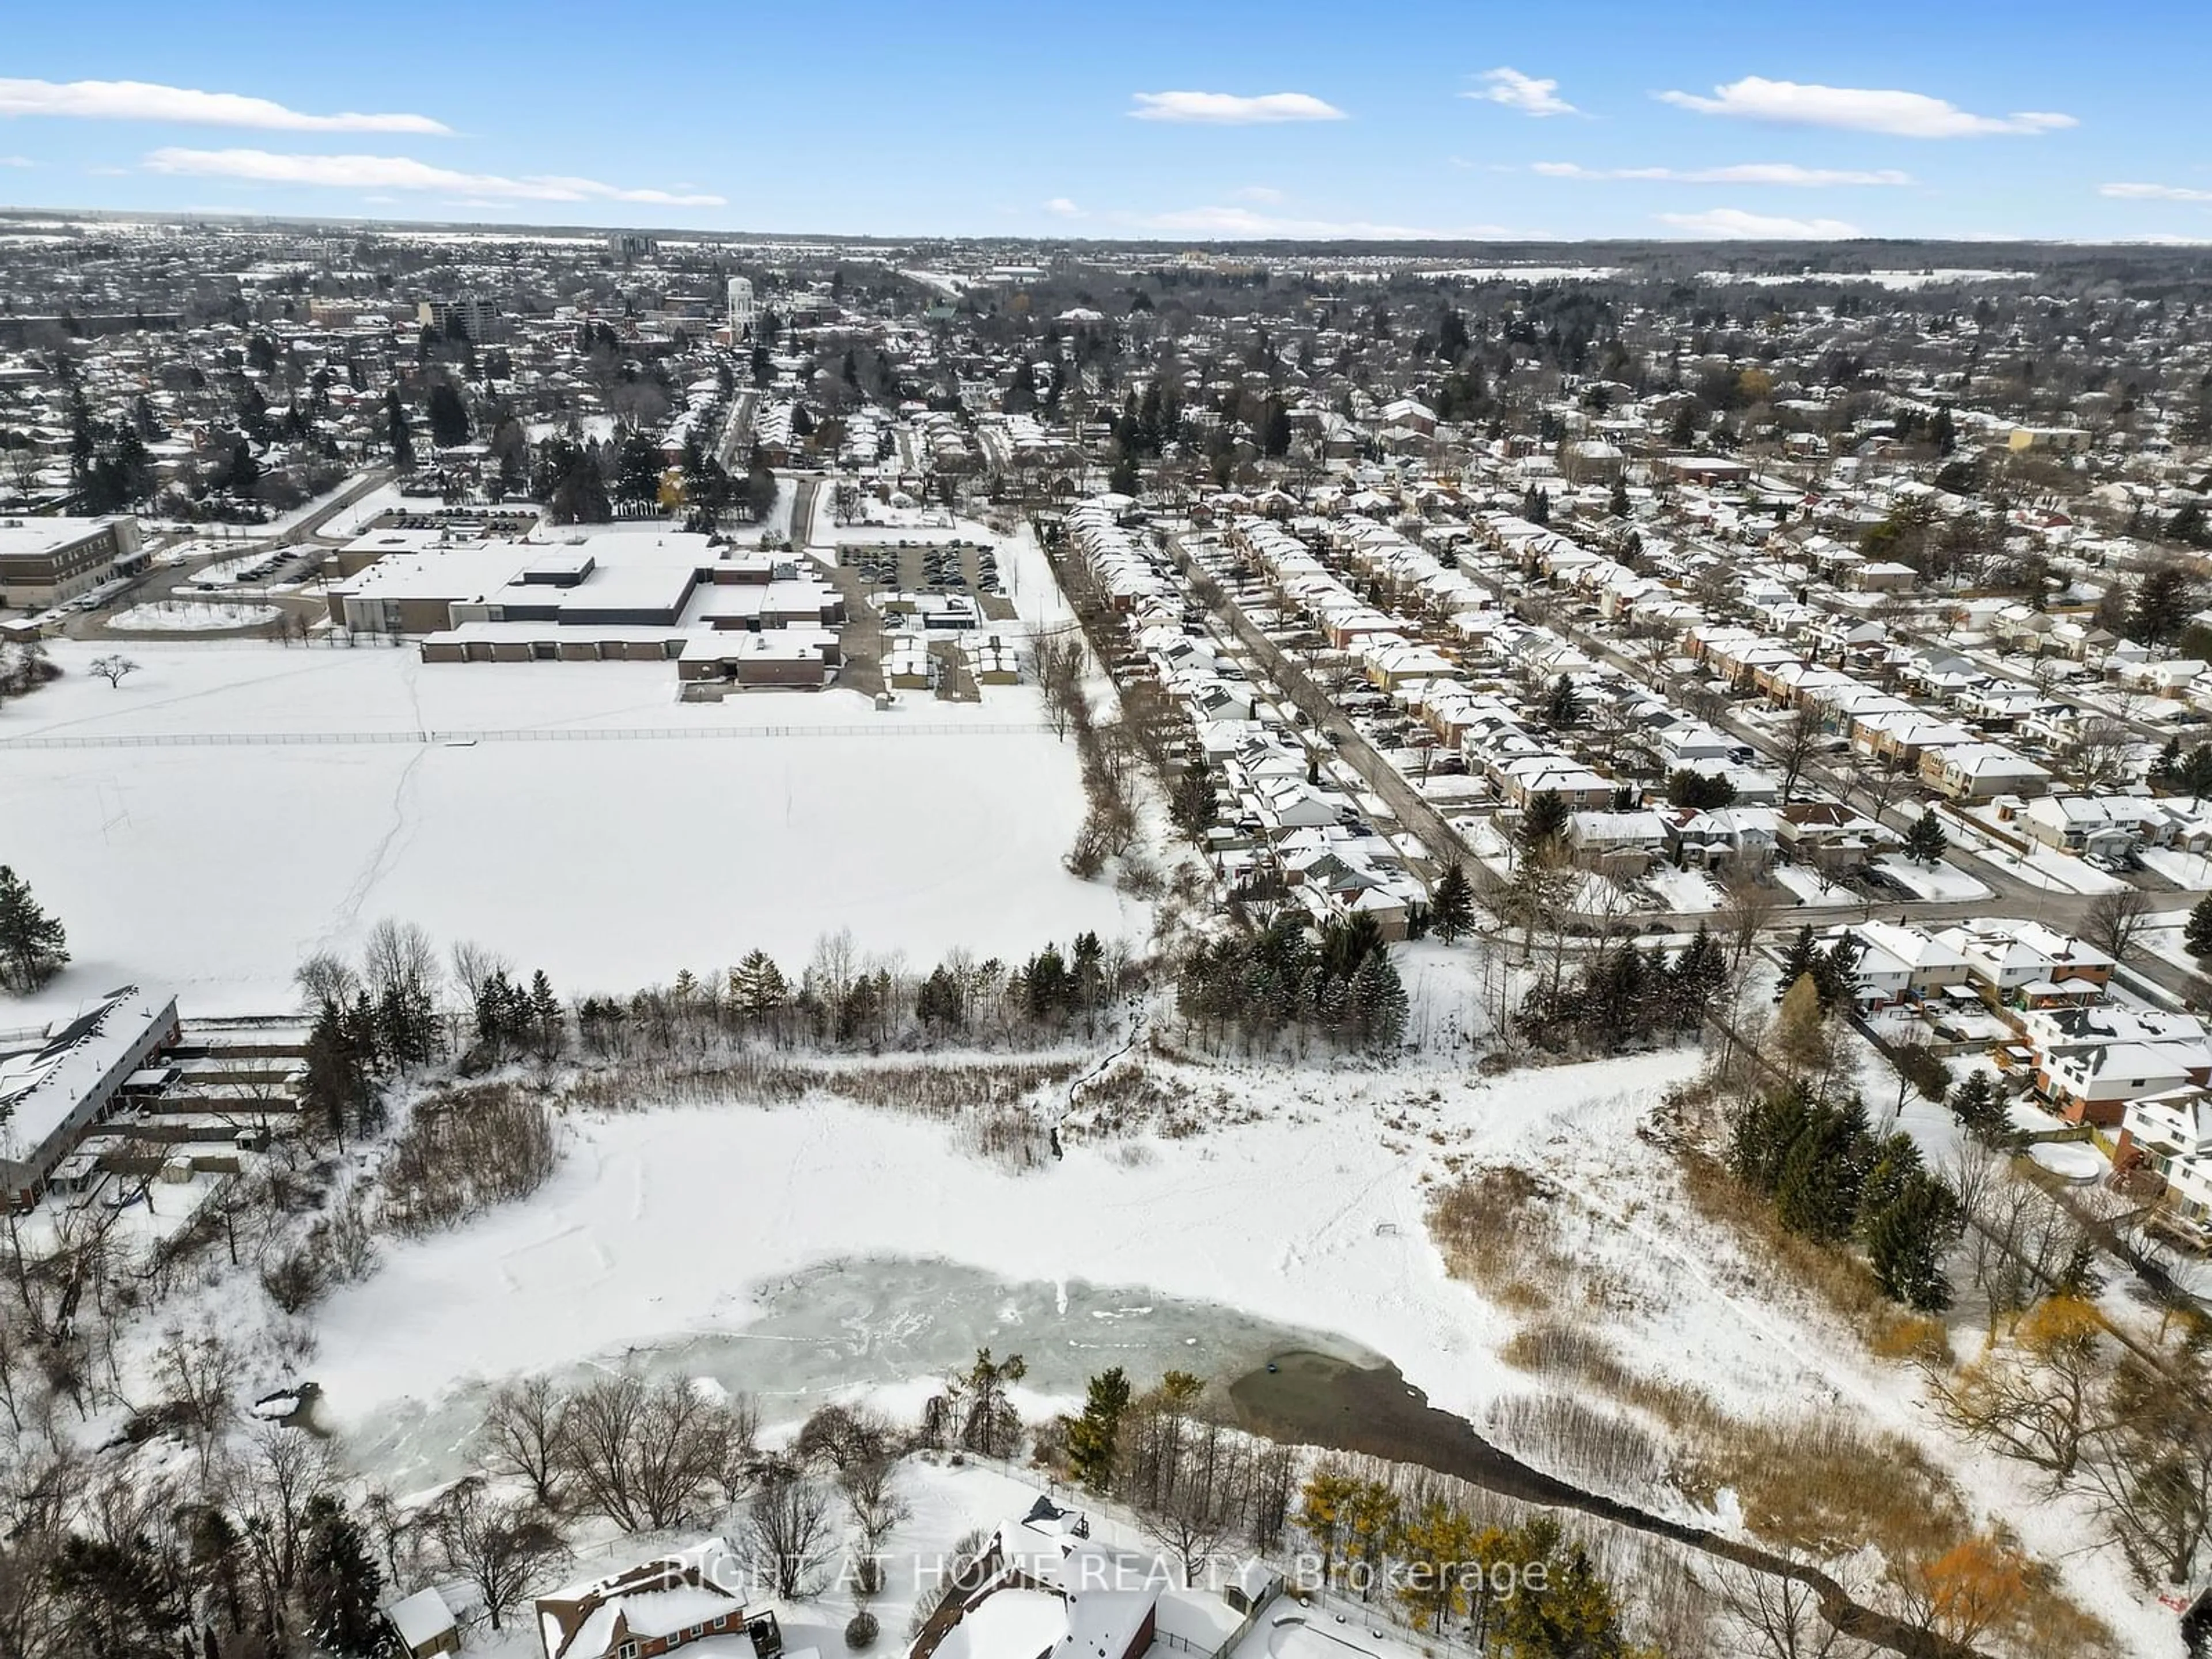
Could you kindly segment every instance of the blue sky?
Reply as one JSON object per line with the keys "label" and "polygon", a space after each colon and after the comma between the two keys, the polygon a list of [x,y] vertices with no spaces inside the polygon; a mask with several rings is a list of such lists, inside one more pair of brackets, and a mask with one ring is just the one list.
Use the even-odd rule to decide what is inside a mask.
{"label": "blue sky", "polygon": [[2130,0],[2124,8],[2047,3],[1553,0],[1547,4],[1134,3],[1081,9],[943,0],[763,7],[743,0],[663,0],[651,8],[386,0],[340,12],[320,5],[96,0],[91,6],[21,8],[0,56],[0,200],[16,206],[181,210],[898,235],[1698,237],[1720,234],[2212,239],[2212,125],[2203,115],[2212,40],[2200,0]]}

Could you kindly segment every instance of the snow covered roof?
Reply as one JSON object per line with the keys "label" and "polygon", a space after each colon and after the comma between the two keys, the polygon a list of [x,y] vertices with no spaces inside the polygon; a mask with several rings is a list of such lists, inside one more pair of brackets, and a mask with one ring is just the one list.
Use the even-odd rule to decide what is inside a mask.
{"label": "snow covered roof", "polygon": [[127,986],[108,994],[66,1024],[28,1045],[0,1051],[0,1152],[13,1155],[40,1145],[127,1060],[137,1069],[132,1055],[152,1034],[174,1025],[176,1007],[170,994]]}
{"label": "snow covered roof", "polygon": [[456,1629],[455,1618],[435,1587],[427,1588],[385,1608],[385,1615],[410,1652]]}

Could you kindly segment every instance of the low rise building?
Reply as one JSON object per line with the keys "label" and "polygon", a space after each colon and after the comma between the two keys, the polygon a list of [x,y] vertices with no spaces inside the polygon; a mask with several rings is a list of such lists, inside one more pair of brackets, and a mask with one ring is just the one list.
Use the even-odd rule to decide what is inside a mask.
{"label": "low rise building", "polygon": [[115,1109],[126,1082],[181,1036],[174,997],[131,986],[116,990],[58,1028],[0,1038],[0,1200],[20,1210],[36,1202],[52,1175],[87,1130]]}
{"label": "low rise building", "polygon": [[137,519],[127,515],[105,518],[27,518],[0,520],[0,606],[38,611],[77,598],[103,582],[142,567],[145,559]]}

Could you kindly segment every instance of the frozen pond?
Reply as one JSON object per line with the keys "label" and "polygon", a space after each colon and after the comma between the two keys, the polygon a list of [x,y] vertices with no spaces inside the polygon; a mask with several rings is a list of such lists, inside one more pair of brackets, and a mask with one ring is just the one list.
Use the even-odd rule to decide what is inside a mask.
{"label": "frozen pond", "polygon": [[[1228,1382],[1284,1351],[1307,1351],[1368,1366],[1381,1358],[1338,1336],[1258,1321],[1228,1308],[1079,1280],[1012,1279],[946,1261],[874,1257],[825,1261],[757,1282],[749,1292],[754,1313],[727,1328],[699,1330],[583,1360],[554,1374],[564,1383],[625,1368],[653,1379],[678,1374],[757,1396],[765,1425],[798,1422],[831,1394],[871,1394],[902,1417],[916,1410],[936,1379],[971,1362],[978,1347],[1024,1356],[1029,1373],[1018,1395],[1027,1410],[1036,1395],[1058,1403],[1079,1398],[1090,1375],[1120,1364],[1140,1389],[1172,1368]],[[493,1380],[470,1377],[432,1401],[403,1401],[347,1425],[339,1443],[347,1462],[406,1491],[459,1475]],[[343,1419],[347,1402],[334,1396],[326,1403]]]}

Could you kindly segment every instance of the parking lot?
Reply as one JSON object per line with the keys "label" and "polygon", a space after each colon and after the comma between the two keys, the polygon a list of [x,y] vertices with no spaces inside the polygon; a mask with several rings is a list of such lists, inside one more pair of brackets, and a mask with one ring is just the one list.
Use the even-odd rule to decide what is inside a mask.
{"label": "parking lot", "polygon": [[839,562],[869,587],[888,591],[959,592],[981,599],[1004,596],[995,555],[989,544],[957,540],[942,542],[903,541],[877,544],[848,544],[839,548]]}

